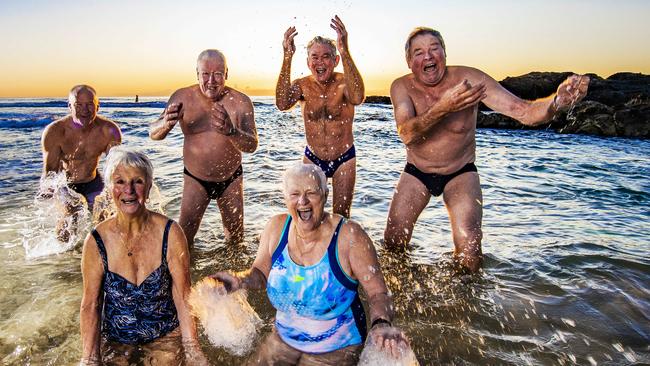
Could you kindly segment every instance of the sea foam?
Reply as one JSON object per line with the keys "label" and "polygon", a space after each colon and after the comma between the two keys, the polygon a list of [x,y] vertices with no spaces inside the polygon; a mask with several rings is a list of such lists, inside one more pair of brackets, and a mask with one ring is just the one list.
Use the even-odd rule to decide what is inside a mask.
{"label": "sea foam", "polygon": [[247,295],[245,291],[241,290],[228,294],[223,286],[219,281],[206,277],[193,287],[188,299],[192,312],[200,321],[204,331],[213,345],[224,348],[235,355],[240,356],[247,354],[252,349],[257,333],[257,329],[261,326],[262,321],[247,301]]}
{"label": "sea foam", "polygon": [[[375,343],[371,337],[368,337],[363,350],[360,356],[358,366],[418,366],[419,363],[411,347],[403,343],[398,344],[398,358],[394,357],[386,351],[379,348]],[[400,332],[400,330],[396,328],[391,328],[390,331],[395,332]]]}

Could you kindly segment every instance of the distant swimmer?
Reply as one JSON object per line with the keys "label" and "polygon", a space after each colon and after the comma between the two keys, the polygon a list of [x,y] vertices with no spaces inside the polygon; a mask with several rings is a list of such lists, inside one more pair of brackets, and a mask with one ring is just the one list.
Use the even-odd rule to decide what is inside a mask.
{"label": "distant swimmer", "polygon": [[87,85],[77,85],[71,89],[68,98],[68,106],[70,114],[49,124],[45,129],[42,136],[42,147],[44,167],[43,173],[44,177],[51,172],[66,172],[70,188],[84,196],[92,213],[95,198],[100,194],[104,187],[104,183],[98,171],[98,164],[101,155],[107,153],[112,147],[121,143],[121,132],[117,124],[103,117],[97,115],[99,104],[95,89]]}
{"label": "distant swimmer", "polygon": [[[292,26],[285,32],[283,41],[284,55],[282,67],[276,87],[276,106],[283,111],[288,110],[299,102],[303,116],[307,143],[304,161],[318,165],[332,181],[333,193],[333,212],[349,218],[356,178],[356,154],[353,137],[352,126],[354,115],[354,106],[362,103],[365,96],[363,80],[349,53],[347,30],[339,17],[335,16],[330,25],[337,33],[337,44],[332,40],[318,36],[311,40],[307,46],[308,55],[307,63],[312,75],[291,81],[291,64],[295,48],[294,39],[297,34],[296,28]],[[341,59],[343,64],[343,74],[333,71]],[[337,55],[337,46],[341,55]]]}
{"label": "distant swimmer", "polygon": [[572,75],[560,84],[555,95],[533,101],[523,100],[513,95],[487,74],[471,67],[446,65],[446,49],[441,33],[430,28],[420,27],[414,29],[408,37],[405,47],[407,63],[412,72],[395,80],[390,88],[398,134],[406,146],[407,163],[396,187],[390,208],[385,234],[385,244],[388,248],[405,247],[410,240],[415,223],[432,196],[442,196],[449,216],[455,248],[454,255],[459,264],[472,271],[478,271],[482,260],[481,242],[482,238],[482,194],[475,161],[475,133],[479,101],[495,111],[516,119],[526,125],[536,125],[552,119],[556,112],[567,109],[586,95],[589,82],[588,76]]}
{"label": "distant swimmer", "polygon": [[179,223],[187,238],[191,247],[205,211],[212,198],[216,200],[221,213],[226,241],[242,242],[243,238],[243,183],[242,152],[251,153],[257,149],[258,141],[252,102],[245,94],[225,85],[228,75],[228,70],[225,56],[220,51],[209,49],[200,53],[197,60],[197,74],[198,84],[179,89],[172,94],[165,109],[157,121],[150,126],[150,137],[154,140],[163,140],[178,122],[184,135],[183,157],[184,161],[184,184]]}
{"label": "distant swimmer", "polygon": [[136,95],[135,98],[135,103],[138,103],[139,101],[139,95]]}

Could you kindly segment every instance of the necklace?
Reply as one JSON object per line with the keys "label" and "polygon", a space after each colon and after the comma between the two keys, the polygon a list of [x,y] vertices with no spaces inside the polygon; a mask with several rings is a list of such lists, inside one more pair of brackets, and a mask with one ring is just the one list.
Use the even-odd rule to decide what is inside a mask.
{"label": "necklace", "polygon": [[[131,257],[133,254],[133,250],[134,248],[140,240],[143,234],[147,228],[148,219],[149,215],[147,214],[144,220],[144,224],[141,230],[129,240],[120,231],[120,237],[122,246],[127,250],[127,256]],[[131,245],[128,243],[135,243]]]}

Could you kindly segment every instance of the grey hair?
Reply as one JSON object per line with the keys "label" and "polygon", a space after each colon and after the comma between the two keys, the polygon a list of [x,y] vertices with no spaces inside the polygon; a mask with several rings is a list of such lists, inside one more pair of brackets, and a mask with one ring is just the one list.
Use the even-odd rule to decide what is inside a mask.
{"label": "grey hair", "polygon": [[215,58],[219,58],[224,61],[224,65],[227,65],[227,63],[225,55],[220,51],[216,49],[206,49],[199,54],[197,58],[197,64],[202,60],[210,59]]}
{"label": "grey hair", "polygon": [[319,166],[312,164],[307,164],[301,161],[298,161],[290,166],[284,173],[283,178],[283,191],[286,196],[287,192],[287,184],[290,177],[298,175],[299,176],[310,176],[315,177],[318,183],[320,189],[323,194],[323,196],[327,196],[328,192],[327,179],[324,172]]}
{"label": "grey hair", "polygon": [[444,50],[446,55],[446,48],[443,37],[440,32],[431,28],[427,27],[415,27],[408,36],[405,45],[405,54],[408,61],[409,57],[409,53],[412,40],[417,36],[427,34],[431,35],[437,38],[439,41],[443,50]]}
{"label": "grey hair", "polygon": [[92,93],[93,95],[94,100],[98,101],[97,94],[94,88],[88,85],[82,84],[74,86],[69,92],[68,99],[69,103],[74,103],[79,92],[84,91],[88,91]]}
{"label": "grey hair", "polygon": [[337,54],[337,49],[334,40],[327,38],[319,36],[315,36],[307,45],[307,49],[308,53],[309,51],[313,45],[317,43],[322,44],[329,47],[330,48],[332,52],[332,56],[336,56]]}
{"label": "grey hair", "polygon": [[113,183],[111,178],[117,167],[121,165],[140,169],[145,172],[145,181],[151,186],[153,182],[153,167],[151,162],[145,154],[136,150],[122,146],[117,146],[112,148],[111,149],[106,158],[104,169],[104,177],[105,185],[110,189]]}

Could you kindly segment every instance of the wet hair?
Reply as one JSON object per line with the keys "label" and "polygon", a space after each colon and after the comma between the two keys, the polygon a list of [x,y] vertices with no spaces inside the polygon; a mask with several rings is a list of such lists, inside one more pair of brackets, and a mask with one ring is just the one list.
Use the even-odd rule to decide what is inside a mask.
{"label": "wet hair", "polygon": [[151,162],[147,156],[143,153],[127,147],[121,146],[112,147],[106,158],[103,175],[105,184],[109,189],[112,188],[112,176],[119,165],[128,167],[137,168],[145,172],[145,181],[151,186],[153,182],[153,167]]}
{"label": "wet hair", "polygon": [[206,49],[199,54],[197,58],[197,64],[202,60],[214,58],[220,58],[224,63],[227,69],[227,63],[225,55],[220,51],[216,49]]}
{"label": "wet hair", "polygon": [[84,91],[88,91],[92,93],[93,95],[94,100],[97,101],[97,94],[94,88],[88,85],[82,84],[73,87],[70,91],[68,96],[68,100],[70,104],[74,103],[79,92]]}
{"label": "wet hair", "polygon": [[290,166],[284,173],[283,178],[283,191],[286,196],[287,192],[287,184],[290,177],[298,175],[307,176],[305,175],[310,175],[317,178],[318,185],[324,197],[326,197],[328,193],[327,178],[324,173],[322,169],[318,166],[313,164],[307,164],[301,161],[298,161]]}
{"label": "wet hair", "polygon": [[415,27],[408,36],[405,45],[405,55],[408,60],[410,56],[409,53],[412,40],[417,36],[422,35],[428,34],[433,36],[437,38],[446,54],[446,49],[445,45],[444,40],[440,32],[431,28],[427,27]]}
{"label": "wet hair", "polygon": [[312,46],[317,43],[322,44],[328,46],[331,50],[332,56],[336,56],[337,54],[337,49],[334,40],[327,38],[319,36],[316,36],[308,43],[306,48],[308,53]]}

